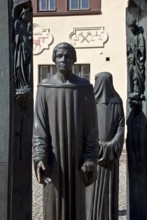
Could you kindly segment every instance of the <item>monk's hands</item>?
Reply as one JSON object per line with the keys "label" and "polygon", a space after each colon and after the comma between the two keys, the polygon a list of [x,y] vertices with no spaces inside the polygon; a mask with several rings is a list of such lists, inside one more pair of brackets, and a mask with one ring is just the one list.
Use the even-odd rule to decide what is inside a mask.
{"label": "monk's hands", "polygon": [[84,162],[81,168],[81,170],[83,174],[83,179],[86,187],[87,186],[88,186],[94,182],[95,182],[96,178],[96,166],[95,162],[91,160],[88,160]]}
{"label": "monk's hands", "polygon": [[88,172],[93,172],[95,167],[95,163],[93,161],[89,160],[87,161],[85,161],[82,166],[81,168],[82,172],[85,172],[83,173]]}
{"label": "monk's hands", "polygon": [[49,177],[50,170],[51,170],[49,166],[43,161],[39,161],[41,162],[38,162],[36,169],[36,173],[37,181],[41,184],[48,184],[52,182],[52,181]]}

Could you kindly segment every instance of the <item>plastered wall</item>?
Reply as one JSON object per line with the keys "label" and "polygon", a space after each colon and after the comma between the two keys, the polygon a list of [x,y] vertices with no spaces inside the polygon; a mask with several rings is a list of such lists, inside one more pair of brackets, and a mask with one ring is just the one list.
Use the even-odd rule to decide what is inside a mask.
{"label": "plastered wall", "polygon": [[[38,79],[38,65],[43,64],[53,64],[52,59],[52,51],[55,45],[60,42],[70,42],[70,35],[75,28],[90,28],[88,29],[103,27],[106,35],[107,33],[107,40],[102,47],[86,47],[86,39],[85,42],[85,47],[80,48],[76,48],[77,54],[77,63],[81,64],[88,63],[90,64],[90,80],[93,85],[94,83],[94,78],[96,73],[103,71],[110,71],[113,75],[114,87],[123,99],[124,109],[126,109],[127,84],[126,55],[126,14],[127,0],[102,0],[102,4],[101,8],[102,14],[100,15],[75,16],[44,17],[34,17],[33,23],[38,24],[45,28],[48,28],[52,37],[52,42],[48,47],[48,49],[44,49],[40,54],[34,55],[34,96],[35,96]],[[86,32],[84,32],[84,36],[86,36]]]}

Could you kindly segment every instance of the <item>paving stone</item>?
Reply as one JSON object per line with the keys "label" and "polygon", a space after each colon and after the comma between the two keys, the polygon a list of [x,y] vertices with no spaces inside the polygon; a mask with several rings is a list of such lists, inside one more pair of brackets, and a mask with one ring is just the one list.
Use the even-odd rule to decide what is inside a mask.
{"label": "paving stone", "polygon": [[120,159],[119,172],[119,220],[125,220],[127,219],[126,214],[126,152],[123,152]]}

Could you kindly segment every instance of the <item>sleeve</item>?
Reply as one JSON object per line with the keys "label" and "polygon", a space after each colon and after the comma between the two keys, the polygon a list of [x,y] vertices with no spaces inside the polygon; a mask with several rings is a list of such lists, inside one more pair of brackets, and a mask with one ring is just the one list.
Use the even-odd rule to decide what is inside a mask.
{"label": "sleeve", "polygon": [[33,136],[33,160],[35,164],[39,162],[40,161],[48,162],[49,154],[49,148],[50,138],[49,125],[48,114],[48,110],[46,102],[46,95],[45,88],[41,87],[38,87],[38,89],[36,99],[34,115],[34,119]]}
{"label": "sleeve", "polygon": [[119,158],[121,154],[123,146],[124,138],[124,113],[122,104],[119,105],[118,114],[118,126],[116,132],[114,136],[111,140],[107,142],[103,141],[100,142],[100,149],[98,159],[98,164],[101,165],[108,165],[116,162]]}
{"label": "sleeve", "polygon": [[137,37],[137,44],[135,54],[135,56],[136,60],[140,63],[138,64],[142,66],[144,64],[144,60],[145,56],[144,58],[145,54],[144,49],[145,49],[144,38],[142,34],[140,33]]}
{"label": "sleeve", "polygon": [[132,44],[131,46],[133,39],[131,38],[129,38],[127,45],[127,58],[129,66],[132,60],[133,55]]}
{"label": "sleeve", "polygon": [[139,34],[139,48],[141,55],[141,59],[144,59],[144,50],[145,46],[144,42],[144,38],[142,34]]}
{"label": "sleeve", "polygon": [[98,147],[99,149],[98,140],[98,127],[97,118],[96,105],[95,101],[93,88],[92,85],[91,85],[86,93],[85,97],[84,98],[84,124],[83,122],[84,130],[84,146],[83,161],[91,160],[95,161],[98,154]]}

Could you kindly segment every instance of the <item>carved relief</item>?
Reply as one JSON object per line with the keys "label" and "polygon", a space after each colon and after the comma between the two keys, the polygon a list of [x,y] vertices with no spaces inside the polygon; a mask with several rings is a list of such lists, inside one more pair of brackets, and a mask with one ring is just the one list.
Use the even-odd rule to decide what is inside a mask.
{"label": "carved relief", "polygon": [[[14,85],[13,84],[14,91],[11,91],[11,100],[15,102],[9,104],[12,110],[11,121],[12,126],[10,128],[10,132],[13,139],[11,142],[10,163],[11,171],[9,176],[10,176],[10,219],[32,219],[32,162],[31,158],[32,150],[31,151],[32,146],[33,104],[33,80],[32,57],[32,2],[27,0],[13,0],[9,2],[13,3],[12,14],[13,19],[10,19],[10,22],[13,21],[13,33],[11,28],[10,32],[13,38],[11,42],[10,42],[13,47],[13,54],[11,54],[13,61],[13,68],[12,77]],[[16,196],[15,192],[20,191],[20,186],[24,189]],[[11,11],[11,6],[9,9],[9,16]],[[11,212],[12,208],[14,212]]]}
{"label": "carved relief", "polygon": [[31,89],[32,83],[32,7],[19,7],[19,10],[15,10],[17,11],[17,15],[18,16],[14,15],[14,64],[14,79],[15,85],[16,99],[22,107],[26,107],[29,100],[27,100],[31,97],[30,94],[32,91],[32,87]]}
{"label": "carved relief", "polygon": [[146,76],[146,70],[147,66],[146,57],[147,53],[146,42],[147,24],[146,20],[147,16],[147,0],[128,0],[127,17],[127,38],[128,42],[127,45],[128,77],[128,97],[130,109],[128,105],[127,112],[128,113],[127,120],[127,139],[126,143],[127,157],[127,172],[128,170],[127,179],[127,187],[128,191],[127,198],[127,220],[142,219],[146,219],[147,213],[146,206],[147,208],[147,190],[146,192],[147,174],[146,176],[147,170],[146,162],[147,154],[147,103],[146,99],[147,91],[147,86],[146,88],[147,81],[145,80]]}
{"label": "carved relief", "polygon": [[127,47],[127,52],[128,68],[129,88],[129,99],[132,100],[145,100],[144,92],[145,88],[145,42],[143,34],[143,28],[138,26],[137,23],[136,19],[132,17],[130,17],[128,21],[128,27],[130,30],[130,34]]}
{"label": "carved relief", "polygon": [[36,55],[42,53],[44,49],[48,49],[50,45],[51,45],[53,41],[53,37],[50,33],[50,30],[41,26],[41,25],[34,23],[33,26],[33,54]]}
{"label": "carved relief", "polygon": [[75,48],[83,48],[87,47],[94,48],[98,47],[99,48],[103,48],[105,43],[107,42],[108,38],[108,34],[104,31],[104,27],[96,27],[92,28],[92,27],[90,28],[74,28],[72,33],[71,33],[69,37],[70,41]]}

